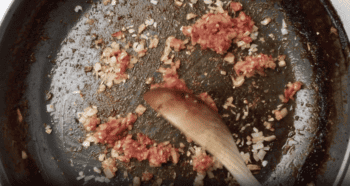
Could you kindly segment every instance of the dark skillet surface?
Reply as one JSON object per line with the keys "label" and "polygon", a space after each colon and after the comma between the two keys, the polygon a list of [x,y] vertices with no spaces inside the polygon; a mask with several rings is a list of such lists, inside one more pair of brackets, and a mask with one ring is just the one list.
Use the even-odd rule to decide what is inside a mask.
{"label": "dark skillet surface", "polygon": [[[175,8],[172,1],[167,3],[159,2],[157,6],[136,1],[125,1],[115,7],[81,1],[50,1],[41,4],[34,1],[29,3],[18,3],[17,11],[10,23],[14,23],[6,31],[0,46],[1,56],[5,56],[2,62],[6,67],[2,76],[1,85],[6,91],[6,96],[2,91],[1,98],[7,103],[1,107],[1,113],[5,113],[8,117],[1,117],[4,141],[1,145],[1,156],[10,184],[27,184],[34,180],[55,185],[67,184],[71,185],[84,183],[76,181],[79,171],[84,171],[86,175],[98,175],[92,171],[93,166],[100,167],[100,163],[95,158],[100,151],[100,147],[95,145],[86,150],[80,151],[81,145],[77,139],[85,135],[76,121],[76,115],[90,104],[97,105],[104,118],[114,114],[125,114],[134,110],[138,104],[146,105],[141,96],[149,87],[143,83],[147,77],[153,76],[160,82],[160,75],[155,72],[161,64],[159,58],[164,47],[165,39],[161,39],[160,47],[152,50],[132,69],[128,71],[131,77],[125,84],[115,86],[104,94],[95,94],[99,83],[90,73],[84,73],[84,66],[92,65],[98,61],[102,49],[91,48],[94,40],[90,37],[94,33],[111,44],[110,35],[132,20],[135,29],[150,16],[158,23],[158,28],[147,29],[160,36],[167,37],[171,35],[184,39],[179,29],[183,25],[190,25],[194,21],[185,21],[185,17],[190,8]],[[219,56],[209,51],[196,50],[191,57],[182,52],[175,56],[183,61],[179,74],[196,94],[207,90],[218,105],[222,105],[229,96],[234,96],[236,106],[243,106],[243,97],[252,102],[257,94],[269,104],[257,106],[246,120],[238,122],[231,122],[234,117],[225,119],[233,133],[244,124],[251,123],[255,126],[261,125],[261,121],[279,104],[278,95],[282,93],[286,82],[299,80],[305,84],[297,96],[297,101],[289,103],[287,108],[293,108],[286,119],[275,123],[277,140],[266,157],[269,163],[256,177],[261,182],[267,185],[303,185],[316,178],[318,172],[318,183],[331,184],[337,175],[345,151],[332,144],[334,137],[340,147],[347,141],[336,140],[348,136],[346,127],[341,129],[334,126],[343,126],[344,120],[340,119],[347,106],[343,102],[347,98],[340,88],[347,88],[347,83],[348,41],[342,32],[340,23],[336,24],[341,40],[335,34],[330,34],[331,20],[320,2],[278,1],[265,2],[259,1],[243,2],[246,14],[251,15],[259,28],[259,37],[264,36],[266,43],[257,42],[261,52],[272,55],[287,54],[287,68],[273,71],[267,70],[267,78],[255,77],[247,80],[244,86],[233,90],[229,77],[220,75],[220,69],[226,70],[229,74],[232,67],[223,63]],[[168,164],[159,169],[149,168],[146,162],[138,163],[133,161],[128,179],[123,178],[123,168],[119,169],[117,177],[110,182],[124,185],[131,182],[134,175],[140,176],[143,171],[147,170],[164,179],[165,184],[192,184],[194,176],[189,165],[182,168]],[[183,136],[162,118],[156,118],[156,113],[148,107],[147,112],[135,122],[134,132],[142,132],[159,141],[185,142]],[[293,150],[283,155],[281,149],[290,134],[292,138],[300,143]],[[218,179],[206,179],[206,185],[226,185],[222,179],[227,175],[226,171],[217,171]],[[18,107],[26,117],[25,123],[19,124],[15,118]],[[282,18],[286,21],[289,34],[285,36],[281,35]],[[268,26],[262,26],[258,23],[267,16],[274,19]],[[87,19],[85,13],[98,21],[92,26],[84,24]],[[56,111],[51,114],[45,112],[48,103],[55,104]],[[44,122],[53,126],[53,133],[49,136],[45,132]],[[20,153],[25,148],[31,158],[21,161]],[[50,102],[45,101],[45,91],[50,91],[54,96]],[[82,5],[84,12],[74,13],[75,5]],[[111,10],[115,10],[116,16],[104,16]],[[71,93],[81,89],[84,100],[77,94]],[[255,90],[251,85],[254,80],[260,88]],[[202,9],[193,9],[196,14],[203,14]],[[269,32],[275,35],[275,41],[268,37]],[[15,30],[30,31],[19,35]],[[171,178],[175,170],[177,177],[175,181]],[[15,45],[11,45],[19,38],[23,39]],[[221,108],[218,113],[223,114],[228,113]],[[87,185],[93,185],[96,181],[90,181]],[[181,157],[180,165],[186,158]],[[253,93],[248,93],[248,89],[253,89]],[[335,24],[337,18],[331,17]],[[269,88],[268,94],[262,92]],[[204,72],[208,72],[208,76],[203,76]],[[328,153],[329,148],[334,151]],[[11,55],[17,50],[16,55]],[[323,165],[319,170],[318,165]],[[330,158],[332,162],[326,162]]]}

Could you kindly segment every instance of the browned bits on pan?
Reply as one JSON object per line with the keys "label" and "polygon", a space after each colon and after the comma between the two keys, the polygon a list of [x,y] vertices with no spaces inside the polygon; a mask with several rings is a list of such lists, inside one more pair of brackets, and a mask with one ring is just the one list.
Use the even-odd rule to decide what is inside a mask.
{"label": "browned bits on pan", "polygon": [[91,72],[93,68],[92,66],[86,66],[85,68],[84,66],[84,71],[87,72]]}
{"label": "browned bits on pan", "polygon": [[338,30],[336,28],[332,27],[331,26],[330,33],[335,35],[338,36]]}
{"label": "browned bits on pan", "polygon": [[86,24],[92,25],[96,22],[92,19],[88,19],[86,22]]}
{"label": "browned bits on pan", "polygon": [[107,5],[112,1],[110,0],[103,0],[103,4],[106,6]]}

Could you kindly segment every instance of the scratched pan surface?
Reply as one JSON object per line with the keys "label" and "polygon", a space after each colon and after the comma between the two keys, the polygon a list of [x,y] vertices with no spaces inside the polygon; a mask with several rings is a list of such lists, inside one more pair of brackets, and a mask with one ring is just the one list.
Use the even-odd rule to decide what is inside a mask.
{"label": "scratched pan surface", "polygon": [[[45,1],[14,1],[1,29],[1,103],[1,157],[0,176],[3,184],[21,185],[33,183],[41,183],[51,185],[102,185],[107,183],[77,181],[78,173],[82,170],[86,176],[92,175],[99,176],[92,168],[101,166],[96,157],[104,149],[100,146],[94,145],[85,150],[79,141],[85,134],[77,120],[77,114],[90,105],[97,105],[101,119],[131,112],[140,104],[147,105],[141,96],[150,88],[145,83],[146,78],[154,77],[156,82],[161,82],[161,75],[155,71],[161,66],[160,58],[166,38],[171,35],[181,39],[185,39],[180,30],[181,26],[192,25],[194,21],[186,21],[186,14],[190,12],[200,15],[205,13],[204,3],[200,0],[192,9],[189,5],[181,8],[175,7],[173,1],[160,1],[156,6],[147,1],[121,0],[115,5],[104,6],[100,1],[75,0]],[[289,116],[279,122],[275,122],[277,140],[273,144],[272,149],[265,158],[269,163],[255,176],[264,185],[304,185],[312,181],[320,185],[329,185],[344,178],[342,170],[349,130],[346,119],[348,83],[347,84],[349,55],[348,42],[339,19],[328,1],[267,1],[260,0],[248,1],[242,0],[244,11],[253,18],[259,28],[259,38],[264,36],[265,42],[256,41],[260,52],[276,57],[281,54],[286,54],[287,67],[267,71],[267,77],[255,77],[248,79],[242,87],[233,89],[229,76],[232,72],[232,66],[224,63],[221,56],[211,51],[201,51],[198,46],[191,56],[183,52],[174,54],[182,62],[178,74],[195,93],[208,92],[220,107],[228,97],[233,96],[236,108],[225,110],[219,107],[219,113],[231,115],[224,119],[232,133],[237,133],[243,137],[252,132],[250,128],[242,133],[238,132],[243,125],[250,124],[262,130],[262,123],[280,103],[278,95],[283,93],[284,86],[289,82],[300,81],[304,82],[303,89],[297,93],[297,99],[288,103]],[[110,45],[113,40],[110,35],[125,26],[134,25],[135,29],[148,18],[154,19],[158,26],[147,28],[146,33],[160,36],[160,45],[155,49],[151,49],[128,73],[131,79],[100,94],[96,92],[100,82],[91,72],[85,73],[84,68],[98,62],[103,48]],[[163,185],[192,185],[195,174],[186,161],[190,159],[183,154],[178,165],[165,164],[160,168],[150,168],[147,162],[139,162],[133,161],[129,164],[119,163],[118,175],[108,184],[115,185],[130,185],[134,176],[139,176],[147,170],[163,180]],[[176,145],[180,142],[187,143],[182,134],[148,107],[147,111],[136,121],[133,133],[142,132],[159,142],[168,140]],[[227,170],[215,171],[216,179],[205,179],[205,185],[226,185]],[[248,118],[237,121],[231,111],[242,114],[245,100],[258,103],[256,107],[250,109]],[[285,147],[288,138],[294,139],[298,143],[287,151]],[[234,51],[238,57],[247,55],[247,51],[242,51],[234,47],[229,50]],[[267,17],[271,17],[273,21],[267,26],[260,25],[260,21]],[[102,38],[105,42],[101,48],[95,48],[94,40]],[[44,123],[52,126],[53,132],[49,135],[45,133]],[[283,19],[287,26],[288,34],[283,36],[281,30]],[[17,109],[24,115],[24,122],[18,123]],[[28,152],[28,159],[21,160],[21,150]],[[54,105],[55,111],[48,113],[46,109],[48,104]],[[79,4],[83,9],[77,13],[73,9]],[[96,22],[92,25],[86,24],[88,17]],[[49,101],[45,100],[49,91],[53,96]],[[330,32],[331,27],[338,28],[336,34]],[[127,33],[127,40],[134,41],[131,34]],[[122,175],[125,169],[129,173],[127,179]],[[220,74],[223,69],[229,74],[224,76]],[[82,96],[73,92],[81,90]],[[144,184],[153,185],[154,180]]]}

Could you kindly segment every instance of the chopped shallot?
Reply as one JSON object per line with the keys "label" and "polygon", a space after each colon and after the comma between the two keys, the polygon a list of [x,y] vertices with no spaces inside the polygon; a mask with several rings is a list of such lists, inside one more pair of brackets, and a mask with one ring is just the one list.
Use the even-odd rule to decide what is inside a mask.
{"label": "chopped shallot", "polygon": [[138,34],[140,34],[146,29],[147,25],[145,24],[141,24],[138,28]]}
{"label": "chopped shallot", "polygon": [[140,106],[139,104],[135,110],[135,114],[136,113],[140,116],[146,111],[146,107],[144,107],[144,106],[140,104]]}
{"label": "chopped shallot", "polygon": [[94,172],[95,172],[100,174],[101,172],[101,170],[96,167],[93,168]]}
{"label": "chopped shallot", "polygon": [[47,125],[45,128],[45,132],[48,134],[51,134],[52,131],[51,126]]}
{"label": "chopped shallot", "polygon": [[266,167],[266,166],[268,163],[269,162],[265,160],[263,161],[262,162],[262,166],[265,167]]}
{"label": "chopped shallot", "polygon": [[234,69],[235,70],[237,75],[242,75],[248,77],[248,78],[254,76],[256,73],[262,76],[266,75],[265,74],[264,69],[267,68],[275,69],[276,65],[271,56],[268,56],[264,54],[260,54],[256,56],[247,56],[245,59],[245,61],[240,61],[235,64]]}
{"label": "chopped shallot", "polygon": [[245,77],[243,76],[239,76],[236,78],[235,79],[232,75],[231,78],[231,79],[233,83],[234,87],[238,87],[242,86],[245,81]]}
{"label": "chopped shallot", "polygon": [[157,5],[158,1],[156,0],[151,0],[150,2],[155,5]]}
{"label": "chopped shallot", "polygon": [[112,37],[116,37],[118,39],[124,39],[125,38],[125,34],[121,31],[120,31],[118,32],[117,32],[113,34],[112,33]]}
{"label": "chopped shallot", "polygon": [[301,89],[302,83],[298,81],[294,83],[288,83],[287,85],[287,89],[284,90],[284,98],[283,102],[286,103],[290,100],[289,99],[295,100],[294,99],[294,97],[293,97],[296,93],[298,91]]}
{"label": "chopped shallot", "polygon": [[111,158],[109,158],[102,162],[103,171],[105,174],[106,178],[110,179],[114,177],[117,170],[115,159],[110,157]]}
{"label": "chopped shallot", "polygon": [[83,11],[82,7],[79,5],[77,5],[74,10],[75,10],[75,12]]}
{"label": "chopped shallot", "polygon": [[27,159],[28,157],[27,153],[24,151],[22,151],[22,159]]}
{"label": "chopped shallot", "polygon": [[141,184],[141,179],[138,177],[134,177],[133,180],[133,186],[140,186]]}
{"label": "chopped shallot", "polygon": [[286,66],[286,62],[284,61],[279,61],[278,63],[279,67],[285,67]]}
{"label": "chopped shallot", "polygon": [[268,142],[272,141],[276,139],[276,136],[274,135],[266,137],[263,139]]}
{"label": "chopped shallot", "polygon": [[284,118],[288,113],[288,112],[287,108],[283,108],[281,111],[277,110],[274,111],[275,117],[278,121]]}
{"label": "chopped shallot", "polygon": [[183,4],[183,0],[175,0],[175,5],[181,7]]}
{"label": "chopped shallot", "polygon": [[149,19],[145,21],[145,24],[148,26],[150,26],[154,24],[154,19]]}
{"label": "chopped shallot", "polygon": [[262,21],[261,22],[262,25],[266,25],[270,23],[271,22],[271,18],[266,18]]}
{"label": "chopped shallot", "polygon": [[98,161],[102,161],[101,162],[105,160],[106,156],[105,154],[100,154],[98,158],[100,160]]}
{"label": "chopped shallot", "polygon": [[54,112],[55,110],[55,108],[53,104],[48,105],[46,106],[47,108],[47,112]]}
{"label": "chopped shallot", "polygon": [[86,22],[86,24],[93,25],[95,21],[92,19],[88,19]]}
{"label": "chopped shallot", "polygon": [[153,82],[154,78],[152,77],[148,77],[150,78],[147,78],[145,83],[149,85],[150,84]]}
{"label": "chopped shallot", "polygon": [[149,48],[156,48],[158,46],[159,40],[157,35],[155,35],[151,40],[150,38],[150,43]]}
{"label": "chopped shallot", "polygon": [[106,86],[103,84],[101,84],[98,89],[99,94],[100,93],[105,91],[106,90]]}
{"label": "chopped shallot", "polygon": [[228,97],[224,105],[223,106],[224,109],[228,109],[229,105],[231,107],[236,107],[236,106],[232,104],[233,100],[233,97],[229,97],[229,99]]}
{"label": "chopped shallot", "polygon": [[[242,34],[248,31],[251,32],[253,27],[254,23],[248,15],[241,11],[238,17],[233,19],[229,16],[227,11],[224,11],[219,8],[217,14],[209,13],[202,16],[201,19],[197,20],[195,24],[191,26],[184,26],[182,30],[183,34],[191,37],[192,45],[200,44],[202,49],[211,49],[215,51],[219,54],[224,54],[228,50],[232,43],[232,41],[237,42],[242,41],[246,44],[252,43],[252,39],[248,36],[245,36]],[[217,1],[217,4],[222,4],[219,1]]]}
{"label": "chopped shallot", "polygon": [[229,52],[229,54],[228,52],[224,58],[224,61],[230,64],[233,64],[235,59],[235,58],[234,54]]}
{"label": "chopped shallot", "polygon": [[238,2],[231,2],[230,7],[234,12],[236,12],[242,10],[242,4]]}
{"label": "chopped shallot", "polygon": [[263,161],[266,154],[267,154],[266,151],[265,151],[262,149],[260,149],[257,155],[260,160]]}
{"label": "chopped shallot", "polygon": [[193,13],[189,13],[186,15],[186,19],[189,20],[197,17],[197,15]]}
{"label": "chopped shallot", "polygon": [[79,122],[81,122],[86,130],[89,131],[93,131],[95,130],[97,125],[100,124],[100,120],[96,115],[98,111],[96,106],[93,106],[85,108],[84,112],[80,114]]}
{"label": "chopped shallot", "polygon": [[251,147],[255,150],[258,150],[264,148],[264,147],[263,143],[258,143],[256,144],[255,144]]}

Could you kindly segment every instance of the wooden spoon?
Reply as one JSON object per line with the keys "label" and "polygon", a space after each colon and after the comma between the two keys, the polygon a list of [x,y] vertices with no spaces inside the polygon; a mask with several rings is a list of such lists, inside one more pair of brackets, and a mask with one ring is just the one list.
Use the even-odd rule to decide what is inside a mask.
{"label": "wooden spoon", "polygon": [[204,103],[189,93],[161,88],[154,89],[144,94],[144,98],[149,105],[180,130],[187,136],[193,139],[198,144],[208,151],[219,160],[236,179],[241,186],[259,186],[260,184],[252,174],[250,170],[247,167],[241,156],[230,132],[217,113],[211,109]]}

